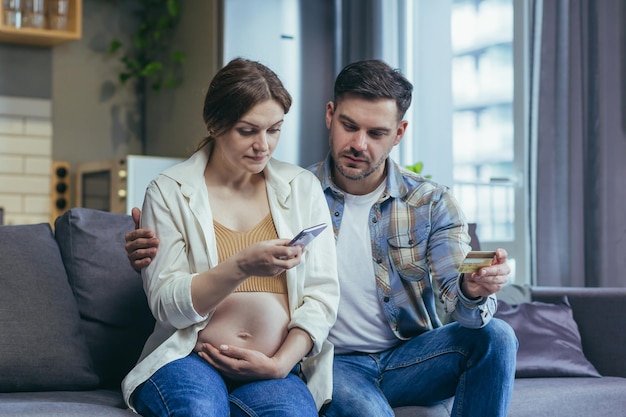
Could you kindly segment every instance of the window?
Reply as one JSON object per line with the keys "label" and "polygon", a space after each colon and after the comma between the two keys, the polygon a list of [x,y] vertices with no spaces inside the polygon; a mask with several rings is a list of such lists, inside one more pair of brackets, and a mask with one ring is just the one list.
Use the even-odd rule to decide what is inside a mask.
{"label": "window", "polygon": [[527,158],[526,46],[525,41],[527,10],[524,0],[406,0],[400,2],[399,14],[403,20],[400,26],[398,58],[388,57],[389,62],[396,63],[414,84],[414,101],[408,115],[409,129],[405,138],[393,156],[405,166],[420,161],[424,162],[424,173],[432,175],[433,180],[449,186],[460,203],[469,221],[477,224],[477,233],[485,250],[503,247],[508,251],[510,263],[513,268],[512,281],[530,284],[528,221],[529,214],[524,175]]}
{"label": "window", "polygon": [[505,241],[514,239],[514,181],[513,124],[513,81],[514,77],[513,58],[513,0],[453,0],[451,10],[452,86],[452,102],[453,185],[454,193],[461,202],[469,219],[477,224],[480,238],[485,241]]}

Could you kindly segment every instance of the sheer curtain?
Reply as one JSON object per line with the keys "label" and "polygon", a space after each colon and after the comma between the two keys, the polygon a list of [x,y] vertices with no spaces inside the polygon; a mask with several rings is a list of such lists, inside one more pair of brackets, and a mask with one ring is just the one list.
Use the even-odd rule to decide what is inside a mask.
{"label": "sheer curtain", "polygon": [[559,286],[626,287],[626,31],[626,2],[618,0],[535,0],[533,10],[534,37],[531,44],[533,49],[531,115],[531,144],[535,158],[532,164],[535,188],[532,193],[534,214],[534,266],[537,285]]}

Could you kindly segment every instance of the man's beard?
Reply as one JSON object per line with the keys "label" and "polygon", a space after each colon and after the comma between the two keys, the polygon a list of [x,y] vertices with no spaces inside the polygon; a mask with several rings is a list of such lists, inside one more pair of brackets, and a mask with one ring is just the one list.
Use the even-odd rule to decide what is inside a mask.
{"label": "man's beard", "polygon": [[[339,159],[337,155],[333,155],[334,165],[338,172],[344,177],[350,180],[361,180],[367,177],[376,171],[386,160],[391,150],[389,150],[388,152],[372,165],[370,163],[370,168],[364,171],[356,173],[352,171],[355,169],[350,169],[346,168],[338,163]],[[363,157],[362,152],[348,152],[341,155],[351,155],[357,157]],[[368,164],[371,161],[367,160]]]}

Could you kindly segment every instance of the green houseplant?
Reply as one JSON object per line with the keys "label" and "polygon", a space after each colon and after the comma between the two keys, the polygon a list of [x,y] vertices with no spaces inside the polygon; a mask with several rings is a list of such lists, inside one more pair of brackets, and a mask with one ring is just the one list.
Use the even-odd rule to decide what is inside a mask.
{"label": "green houseplant", "polygon": [[[412,165],[405,166],[405,168],[411,171],[421,175],[423,169],[424,163],[419,161]],[[431,178],[431,175],[422,175],[426,178]]]}
{"label": "green houseplant", "polygon": [[138,0],[135,15],[137,22],[136,30],[131,36],[130,41],[125,42],[117,38],[111,40],[108,46],[108,54],[118,57],[123,66],[117,77],[121,85],[133,84],[138,104],[138,111],[140,120],[138,133],[142,148],[142,153],[146,154],[146,104],[148,91],[157,92],[164,88],[171,88],[179,85],[182,80],[182,67],[185,57],[183,52],[173,49],[173,36],[180,19],[181,0]]}
{"label": "green houseplant", "polygon": [[108,48],[109,54],[121,54],[119,59],[123,64],[123,69],[118,76],[120,82],[124,84],[131,80],[135,80],[144,87],[148,87],[153,91],[158,91],[164,87],[174,87],[181,81],[180,67],[184,60],[184,54],[179,51],[169,52],[172,46],[171,41],[180,17],[180,0],[139,0],[139,7],[136,13],[138,20],[138,25],[130,43],[125,43],[118,39],[113,39],[110,43]]}

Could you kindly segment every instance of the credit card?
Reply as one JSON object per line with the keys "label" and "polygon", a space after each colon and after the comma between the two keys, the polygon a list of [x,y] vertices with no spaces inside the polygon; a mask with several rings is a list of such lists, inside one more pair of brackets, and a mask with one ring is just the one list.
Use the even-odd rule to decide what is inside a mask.
{"label": "credit card", "polygon": [[459,268],[459,273],[471,273],[475,272],[479,269],[486,266],[490,266],[495,255],[495,251],[470,251],[466,256],[465,260]]}

